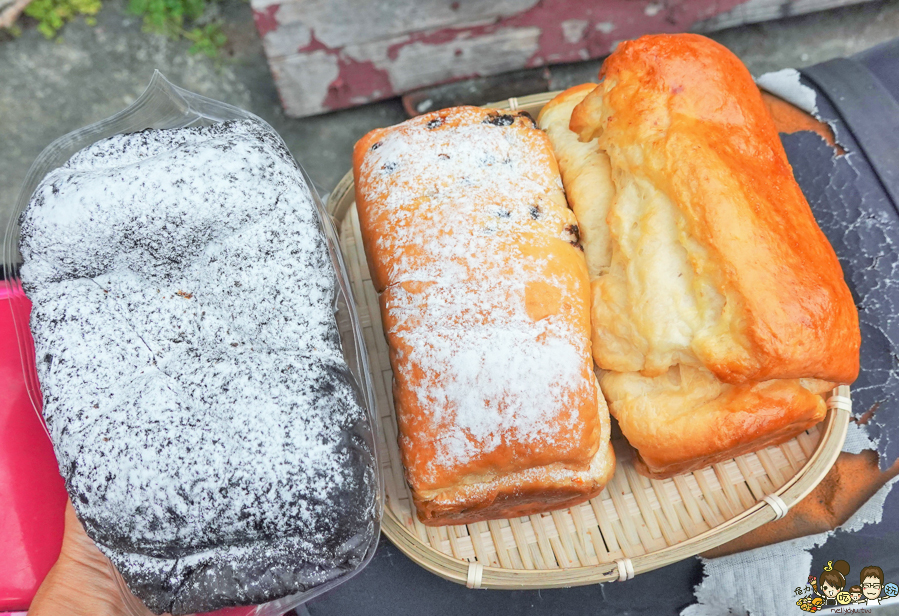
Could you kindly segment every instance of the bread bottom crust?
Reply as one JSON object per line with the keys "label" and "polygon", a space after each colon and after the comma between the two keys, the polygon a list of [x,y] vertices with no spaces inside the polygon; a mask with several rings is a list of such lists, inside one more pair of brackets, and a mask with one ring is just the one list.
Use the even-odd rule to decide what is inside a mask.
{"label": "bread bottom crust", "polygon": [[577,505],[598,495],[613,475],[615,466],[615,455],[609,439],[608,419],[603,424],[603,435],[600,446],[588,469],[581,471],[569,470],[558,464],[553,464],[508,474],[488,481],[464,484],[441,490],[431,490],[424,494],[412,491],[420,522],[430,526],[465,524],[493,519],[519,517]]}
{"label": "bread bottom crust", "polygon": [[708,466],[763,449],[769,446],[776,446],[786,442],[820,422],[826,413],[826,406],[821,414],[816,413],[807,419],[789,424],[777,431],[755,441],[748,443],[720,452],[703,457],[657,467],[650,466],[638,451],[634,459],[635,468],[640,474],[653,479],[665,479],[704,468]]}
{"label": "bread bottom crust", "polygon": [[813,379],[773,380],[734,386],[721,383],[706,371],[686,368],[681,366],[679,380],[674,381],[667,375],[650,378],[631,373],[605,373],[601,379],[602,388],[608,400],[611,414],[618,420],[623,434],[637,451],[636,468],[643,475],[658,479],[667,478],[785,442],[820,422],[826,415],[826,404],[821,394],[833,388],[833,383]]}

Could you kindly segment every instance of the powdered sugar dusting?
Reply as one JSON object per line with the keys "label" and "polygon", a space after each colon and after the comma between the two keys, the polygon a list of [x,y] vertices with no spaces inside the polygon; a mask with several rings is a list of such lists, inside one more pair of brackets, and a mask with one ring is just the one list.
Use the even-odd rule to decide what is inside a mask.
{"label": "powdered sugar dusting", "polygon": [[22,219],[22,281],[34,305],[31,321],[47,422],[71,499],[90,536],[114,562],[133,591],[154,611],[198,612],[229,605],[258,603],[304,590],[358,564],[373,533],[376,489],[368,421],[342,354],[333,311],[336,280],[308,189],[293,161],[276,137],[259,125],[245,120],[201,128],[141,132],[98,142],[43,179]]}
{"label": "powdered sugar dusting", "polygon": [[522,123],[532,123],[529,119],[498,116],[516,120],[518,124],[498,125],[483,123],[484,111],[476,108],[460,108],[451,120],[430,128],[389,132],[365,158],[362,169],[369,202],[379,204],[372,216],[389,218],[389,228],[375,240],[377,251],[389,264],[390,284],[412,279],[449,282],[465,278],[467,272],[480,273],[482,255],[471,253],[475,247],[467,244],[471,234],[481,237],[536,233],[575,242],[574,217],[567,209],[559,174],[550,171],[556,164],[545,144],[545,136],[538,130],[521,130]]}
{"label": "powdered sugar dusting", "polygon": [[[406,422],[420,419],[400,414],[401,438],[408,474],[415,489],[435,488],[464,476],[467,468],[491,456],[498,472],[532,466],[544,455],[577,456],[592,425],[576,414],[582,400],[595,400],[596,390],[589,368],[589,341],[576,327],[578,310],[589,310],[580,294],[587,279],[561,261],[561,253],[578,240],[573,215],[567,208],[548,142],[529,118],[464,108],[426,115],[389,130],[367,153],[360,170],[360,189],[366,196],[363,217],[378,227],[373,249],[377,262],[385,264],[384,297],[391,344],[398,351],[394,377],[413,394],[415,406],[427,412],[423,425],[402,429]],[[544,315],[529,312],[529,298],[542,292],[558,299],[559,308]]]}
{"label": "powdered sugar dusting", "polygon": [[[552,407],[560,402],[572,402],[572,383],[577,383],[581,375],[582,358],[577,347],[555,335],[562,328],[539,327],[534,331],[527,331],[527,322],[517,327],[510,324],[440,330],[436,328],[402,337],[412,350],[407,360],[425,373],[415,392],[418,402],[430,408],[432,425],[437,429],[437,455],[431,464],[433,470],[439,472],[449,467],[463,465],[512,442],[538,447],[553,443],[560,432],[576,429],[577,416]],[[541,334],[550,334],[541,341]]]}

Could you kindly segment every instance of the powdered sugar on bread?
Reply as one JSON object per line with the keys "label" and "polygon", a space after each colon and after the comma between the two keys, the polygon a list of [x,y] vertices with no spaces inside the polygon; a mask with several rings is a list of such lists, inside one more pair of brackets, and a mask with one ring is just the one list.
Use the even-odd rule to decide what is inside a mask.
{"label": "powdered sugar on bread", "polygon": [[414,490],[436,490],[460,482],[488,481],[505,473],[560,463],[566,468],[587,469],[599,445],[596,386],[591,372],[587,276],[573,215],[567,208],[558,173],[547,139],[528,116],[473,108],[458,108],[424,116],[366,138],[356,146],[368,148],[356,173],[363,199],[357,201],[374,282],[379,291],[392,351],[400,437],[407,473]]}
{"label": "powdered sugar on bread", "polygon": [[43,179],[22,219],[23,282],[34,307],[31,321],[47,422],[73,504],[89,534],[118,567],[134,592],[155,611],[207,612],[225,605],[260,603],[306,589],[359,563],[374,530],[376,485],[370,443],[370,428],[342,354],[334,315],[335,275],[310,193],[289,153],[269,130],[254,122],[230,122],[209,127],[135,133],[98,142]]}

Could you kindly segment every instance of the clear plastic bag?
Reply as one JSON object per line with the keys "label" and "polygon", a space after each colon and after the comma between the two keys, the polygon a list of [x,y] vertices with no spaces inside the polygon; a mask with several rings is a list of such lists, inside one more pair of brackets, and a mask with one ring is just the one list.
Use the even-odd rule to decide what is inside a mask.
{"label": "clear plastic bag", "polygon": [[[144,92],[134,103],[114,116],[61,137],[45,148],[29,169],[2,244],[4,279],[0,284],[7,285],[9,302],[26,301],[17,273],[20,216],[27,206],[35,189],[49,172],[63,165],[77,152],[100,140],[116,135],[136,132],[146,129],[167,129],[210,125],[230,120],[251,120],[259,123],[276,135],[276,131],[258,117],[238,108],[203,97],[172,85],[157,70]],[[305,170],[298,166],[311,194],[338,281],[335,302],[335,311],[343,354],[360,394],[360,402],[368,413],[370,431],[367,438],[373,459],[374,471],[378,486],[375,507],[375,526],[371,539],[358,548],[362,559],[357,567],[305,592],[285,597],[255,607],[250,613],[259,616],[277,616],[348,580],[371,561],[377,546],[383,505],[384,486],[377,458],[375,437],[378,418],[365,345],[349,279],[339,247],[336,230]],[[30,399],[36,413],[41,414],[42,396],[36,374],[34,351],[28,321],[15,323],[23,372]],[[143,616],[150,613],[129,590],[119,574],[113,569],[114,577],[118,581],[123,598],[134,616]]]}

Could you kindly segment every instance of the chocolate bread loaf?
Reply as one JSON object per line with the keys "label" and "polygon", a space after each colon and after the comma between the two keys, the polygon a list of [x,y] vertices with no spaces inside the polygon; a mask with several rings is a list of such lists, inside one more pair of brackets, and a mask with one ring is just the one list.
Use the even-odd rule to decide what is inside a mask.
{"label": "chocolate bread loaf", "polygon": [[342,353],[334,312],[337,280],[312,197],[297,166],[276,135],[255,121],[232,121],[205,127],[148,131],[109,138],[81,151],[42,181],[21,219],[22,283],[34,306],[31,321],[47,424],[71,500],[87,532],[119,570],[129,587],[152,611],[184,614],[263,602],[310,589],[358,566],[375,533],[377,488],[370,423]]}

